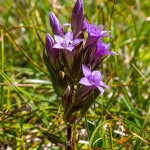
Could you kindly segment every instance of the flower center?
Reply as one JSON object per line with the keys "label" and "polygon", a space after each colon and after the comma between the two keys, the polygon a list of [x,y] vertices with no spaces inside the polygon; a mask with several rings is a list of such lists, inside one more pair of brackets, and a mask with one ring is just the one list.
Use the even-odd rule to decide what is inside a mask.
{"label": "flower center", "polygon": [[63,45],[66,47],[72,46],[73,41],[72,41],[68,38],[64,38]]}
{"label": "flower center", "polygon": [[88,79],[90,83],[94,85],[96,81],[94,77],[93,76],[89,76]]}
{"label": "flower center", "polygon": [[92,24],[90,27],[90,32],[95,35],[100,35],[102,31],[102,27],[100,26],[94,25],[96,24]]}
{"label": "flower center", "polygon": [[99,85],[99,84],[103,77],[99,71],[94,71],[91,73],[93,74],[88,77],[89,82],[93,85]]}

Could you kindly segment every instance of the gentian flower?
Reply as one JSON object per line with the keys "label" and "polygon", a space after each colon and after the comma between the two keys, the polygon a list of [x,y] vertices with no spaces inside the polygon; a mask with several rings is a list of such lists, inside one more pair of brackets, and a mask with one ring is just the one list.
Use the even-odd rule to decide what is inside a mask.
{"label": "gentian flower", "polygon": [[[84,115],[93,102],[93,93],[94,95],[94,101],[100,93],[103,94],[105,88],[109,90],[109,88],[103,81],[103,75],[95,69],[99,68],[102,62],[101,58],[106,54],[117,55],[116,53],[109,51],[110,47],[110,43],[103,43],[102,38],[105,37],[110,37],[112,36],[107,34],[111,31],[104,30],[104,26],[92,24],[89,24],[87,20],[84,20],[83,4],[83,0],[77,0],[72,10],[71,23],[65,23],[64,26],[69,26],[69,30],[71,27],[71,31],[64,32],[63,28],[57,18],[53,12],[50,13],[50,24],[54,35],[55,41],[47,32],[46,37],[45,47],[43,51],[43,58],[50,75],[53,87],[58,96],[61,98],[64,109],[63,119],[67,125],[72,125],[73,122],[78,122]],[[85,39],[85,44],[83,44],[84,37],[84,33],[85,29],[88,33],[88,37],[89,38]],[[83,73],[84,77],[80,78]],[[81,86],[77,86],[80,82]],[[82,71],[80,70],[82,66]]]}
{"label": "gentian flower", "polygon": [[73,39],[73,32],[72,31],[68,31],[70,32],[66,32],[68,33],[62,37],[58,35],[54,35],[55,39],[56,43],[57,42],[53,47],[53,48],[64,49],[71,51],[73,50],[75,46],[79,44],[79,43],[83,41],[84,40],[79,38],[74,40]]}
{"label": "gentian flower", "polygon": [[92,24],[90,25],[87,20],[85,17],[85,22],[87,30],[89,36],[98,37],[113,37],[110,35],[105,34],[111,32],[109,31],[103,30],[104,26],[102,26],[98,25],[98,26],[94,24]]}
{"label": "gentian flower", "polygon": [[81,78],[82,79],[78,82],[81,84],[87,86],[93,90],[94,88],[95,90],[96,86],[101,93],[102,94],[104,93],[104,89],[101,87],[103,86],[109,90],[109,87],[102,81],[103,77],[103,76],[99,71],[95,71],[91,72],[91,71],[87,66],[83,65],[82,66],[82,70],[85,77]]}
{"label": "gentian flower", "polygon": [[64,34],[63,28],[62,27],[57,18],[53,12],[51,12],[50,15],[50,24],[52,28],[54,36],[55,35],[63,36]]}
{"label": "gentian flower", "polygon": [[106,54],[113,55],[119,55],[117,53],[108,51],[110,48],[110,43],[103,43],[101,38],[100,38],[97,43],[95,54],[96,56],[101,58],[102,56]]}
{"label": "gentian flower", "polygon": [[104,26],[99,26],[101,25],[98,26],[94,24],[89,24],[86,18],[85,19],[83,28],[87,28],[86,29],[88,33],[88,38],[86,42],[85,47],[89,46],[90,45],[95,45],[96,47],[96,44],[99,38],[104,37],[113,37],[110,35],[105,34],[110,32],[111,31],[107,31],[103,30]]}

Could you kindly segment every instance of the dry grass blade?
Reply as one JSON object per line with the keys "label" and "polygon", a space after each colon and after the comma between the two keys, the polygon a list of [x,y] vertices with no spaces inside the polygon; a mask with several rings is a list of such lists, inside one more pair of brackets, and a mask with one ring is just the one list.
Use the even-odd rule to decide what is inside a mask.
{"label": "dry grass blade", "polygon": [[[116,140],[117,139],[111,139],[115,142],[116,142],[126,148],[131,149],[130,147],[126,145],[121,142]],[[100,138],[96,140],[93,144],[93,148],[95,144],[100,140],[106,138],[109,139],[109,137],[104,137],[104,138]],[[108,149],[110,148],[106,148],[104,149]],[[128,139],[129,139],[129,138],[128,137]]]}
{"label": "dry grass blade", "polygon": [[131,149],[130,147],[126,145],[115,139],[111,139],[115,142],[116,142],[126,148]]}
{"label": "dry grass blade", "polygon": [[11,86],[9,85],[14,86],[21,86],[32,87],[34,85],[28,84],[12,84],[4,83],[0,83],[0,85]]}
{"label": "dry grass blade", "polygon": [[150,88],[150,86],[148,82],[144,76],[137,68],[134,64],[132,64],[133,66],[140,74],[146,82],[149,88]]}
{"label": "dry grass blade", "polygon": [[144,142],[149,146],[150,146],[150,143],[138,135],[134,133],[132,133],[133,135],[140,139]]}
{"label": "dry grass blade", "polygon": [[138,83],[134,83],[132,84],[120,85],[115,84],[117,85],[108,85],[111,86],[131,86],[138,85]]}
{"label": "dry grass blade", "polygon": [[109,76],[106,82],[107,85],[108,83],[112,77],[115,72],[115,70],[113,70],[113,71]]}

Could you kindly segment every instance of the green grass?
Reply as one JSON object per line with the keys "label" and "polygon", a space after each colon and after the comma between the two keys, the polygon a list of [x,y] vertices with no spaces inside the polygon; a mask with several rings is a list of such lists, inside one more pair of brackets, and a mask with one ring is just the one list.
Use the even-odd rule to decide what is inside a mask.
{"label": "green grass", "polygon": [[[4,0],[0,2],[0,93],[0,149],[5,149],[9,147],[14,150],[27,149],[40,150],[45,147],[51,150],[64,149],[59,145],[52,144],[42,132],[49,132],[66,140],[66,128],[63,119],[63,109],[60,100],[55,94],[48,76],[47,70],[44,64],[42,53],[44,48],[45,36],[47,32],[53,36],[49,23],[49,12],[52,11],[55,13],[62,24],[70,22],[71,16],[71,11],[74,5],[75,1],[66,0],[50,1],[30,0],[15,1]],[[103,96],[100,95],[78,125],[74,126],[74,138],[80,140],[77,146],[79,150],[84,149],[104,148],[124,150],[129,148],[136,150],[149,149],[150,145],[150,89],[148,83],[150,84],[150,21],[146,20],[150,13],[150,0],[123,0],[125,1],[117,0],[83,0],[84,4],[84,9],[85,15],[89,21],[98,24],[105,24],[105,29],[111,30],[112,39],[104,39],[111,44],[111,51],[118,53],[119,56],[108,56],[101,67],[101,71],[105,76],[105,82],[111,73],[112,76],[108,84],[111,90],[106,92]],[[87,129],[84,134],[83,129]]]}

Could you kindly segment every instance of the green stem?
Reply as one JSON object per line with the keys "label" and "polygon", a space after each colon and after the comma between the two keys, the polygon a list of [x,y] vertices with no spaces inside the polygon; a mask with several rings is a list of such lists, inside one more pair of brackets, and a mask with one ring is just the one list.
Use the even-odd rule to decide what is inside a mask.
{"label": "green stem", "polygon": [[[2,71],[3,73],[4,71],[4,39],[3,37],[1,41],[0,56],[0,60],[1,60],[0,64],[1,64],[0,68]],[[4,109],[4,87],[5,86],[1,85],[0,94],[1,92],[1,103],[0,101],[1,106],[1,110],[3,113]],[[3,77],[1,75],[0,80],[0,82],[3,83],[4,81]],[[2,119],[2,127],[4,130],[4,122]],[[3,34],[3,30],[1,30],[1,37]],[[4,139],[4,136],[3,137]]]}
{"label": "green stem", "polygon": [[[1,66],[0,67],[3,72],[4,72],[4,40],[2,37],[1,44],[1,49],[0,54]],[[4,88],[2,84],[1,86],[1,109],[3,112],[4,98]],[[0,80],[1,83],[3,83],[3,77],[1,77]],[[3,35],[3,30],[1,30],[1,35]]]}
{"label": "green stem", "polygon": [[111,124],[108,124],[109,130],[109,137],[110,145],[110,149],[113,150],[113,144],[112,137],[112,133]]}

